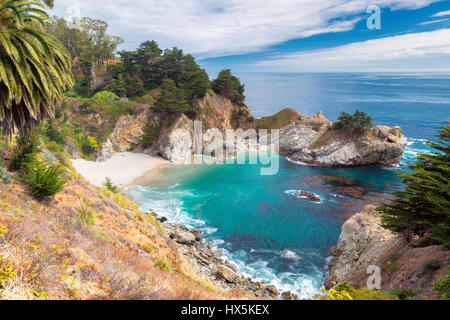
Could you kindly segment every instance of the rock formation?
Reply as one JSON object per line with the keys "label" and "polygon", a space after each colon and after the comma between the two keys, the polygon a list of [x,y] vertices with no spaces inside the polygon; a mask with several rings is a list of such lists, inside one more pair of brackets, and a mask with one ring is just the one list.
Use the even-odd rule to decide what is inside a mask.
{"label": "rock formation", "polygon": [[144,133],[145,128],[147,124],[148,114],[147,112],[143,112],[136,115],[122,115],[117,122],[113,131],[103,145],[100,151],[100,154],[97,160],[100,161],[104,161],[112,156],[116,152],[125,152],[133,150],[140,142]]}
{"label": "rock formation", "polygon": [[362,134],[356,133],[347,133],[340,130],[331,128],[331,122],[326,119],[320,112],[316,116],[310,117],[305,117],[294,125],[288,126],[280,130],[280,143],[279,141],[280,154],[287,157],[292,160],[306,163],[325,166],[353,166],[376,165],[388,166],[399,163],[406,147],[407,140],[402,134],[401,128],[397,127],[390,128],[385,126],[378,126],[373,128]]}
{"label": "rock formation", "polygon": [[166,132],[162,133],[157,143],[157,149],[159,154],[166,159],[178,164],[187,164],[191,163],[193,152],[193,121],[188,118],[183,114],[176,119],[174,123]]}
{"label": "rock formation", "polygon": [[170,238],[176,242],[181,253],[189,262],[197,273],[207,276],[209,280],[219,287],[227,290],[238,289],[243,290],[252,296],[276,299],[278,294],[277,288],[271,285],[266,285],[265,282],[256,282],[240,276],[236,267],[222,258],[222,250],[214,250],[213,244],[207,244],[203,241],[203,237],[200,230],[187,228],[186,226],[173,224],[167,222],[162,225],[168,233]]}
{"label": "rock formation", "polygon": [[[422,246],[419,238],[408,245],[401,235],[394,234],[381,226],[381,214],[375,210],[375,206],[369,205],[361,212],[350,218],[343,226],[337,245],[331,248],[330,252],[334,257],[330,264],[330,272],[324,284],[326,288],[332,288],[335,284],[347,281],[351,287],[361,288],[366,287],[369,277],[368,266],[376,266],[380,268],[381,284],[381,289],[387,291],[402,289],[417,290],[417,295],[424,295],[429,297],[433,296],[432,283],[443,277],[449,264],[450,252],[441,246]],[[431,268],[427,266],[432,260],[435,267]]]}

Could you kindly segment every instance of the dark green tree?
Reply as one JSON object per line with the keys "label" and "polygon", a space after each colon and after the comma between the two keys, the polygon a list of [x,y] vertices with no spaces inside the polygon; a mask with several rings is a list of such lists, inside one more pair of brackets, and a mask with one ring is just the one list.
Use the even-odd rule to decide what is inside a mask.
{"label": "dark green tree", "polygon": [[450,177],[450,148],[449,144],[450,140],[450,126],[446,125],[439,130],[438,138],[438,142],[428,142],[429,146],[433,147],[436,151],[430,154],[423,154],[419,156],[416,164],[410,165],[411,173],[398,173],[406,186],[404,191],[399,191],[395,193],[395,198],[391,203],[381,206],[378,210],[384,213],[383,218],[383,225],[387,228],[399,233],[403,233],[408,241],[415,235],[424,236],[435,241],[437,243],[444,244],[448,249],[450,246],[450,189],[449,185]]}
{"label": "dark green tree", "polygon": [[193,56],[188,54],[184,58],[184,73],[183,77],[182,86],[186,94],[186,97],[190,104],[194,104],[198,98],[203,98],[206,94],[210,88],[210,84],[209,77],[205,70],[200,68],[196,62]]}
{"label": "dark green tree", "polygon": [[161,92],[158,96],[153,108],[156,111],[162,112],[166,112],[170,114],[185,113],[190,111],[190,106],[185,98],[185,94],[183,90],[177,87],[174,81],[170,79],[164,79],[161,88]]}
{"label": "dark green tree", "polygon": [[244,93],[245,87],[240,81],[238,77],[233,76],[230,69],[226,69],[221,71],[216,79],[211,83],[211,87],[216,93],[221,95],[229,99],[233,102],[240,105],[244,104],[245,98]]}
{"label": "dark green tree", "polygon": [[371,128],[372,128],[372,117],[368,116],[365,112],[362,112],[358,110],[352,115],[344,111],[342,111],[337,120],[338,121],[333,124],[333,128],[342,130],[350,132],[357,132],[361,133],[365,132]]}

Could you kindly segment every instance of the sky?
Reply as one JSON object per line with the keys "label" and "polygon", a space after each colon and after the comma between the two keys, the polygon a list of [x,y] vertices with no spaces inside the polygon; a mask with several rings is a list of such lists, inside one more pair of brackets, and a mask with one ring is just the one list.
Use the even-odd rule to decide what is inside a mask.
{"label": "sky", "polygon": [[[274,72],[278,73],[313,72],[450,72],[450,0],[296,0],[280,0],[274,1],[254,0],[135,0],[131,2],[122,0],[56,0],[52,14],[67,18],[88,16],[109,22],[111,34],[121,36],[125,41],[120,49],[134,50],[144,40],[156,40],[162,48],[178,47],[195,56],[200,64],[214,77],[222,68],[229,68],[238,73],[249,72]],[[374,6],[380,8],[379,20],[374,10]]]}

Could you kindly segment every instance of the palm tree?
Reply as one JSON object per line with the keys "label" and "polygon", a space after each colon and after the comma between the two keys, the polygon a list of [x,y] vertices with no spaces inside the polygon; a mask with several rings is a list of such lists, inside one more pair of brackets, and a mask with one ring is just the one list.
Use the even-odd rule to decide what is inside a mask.
{"label": "palm tree", "polygon": [[[72,87],[74,82],[71,70],[71,56],[61,43],[53,36],[43,31],[45,20],[49,18],[41,1],[15,0],[0,0],[0,126],[3,130],[3,134],[12,135],[16,127],[21,135],[27,135],[33,126],[39,123],[47,116],[54,116],[54,106],[63,96],[63,91]],[[51,5],[53,1],[49,0],[43,0],[47,5]]]}

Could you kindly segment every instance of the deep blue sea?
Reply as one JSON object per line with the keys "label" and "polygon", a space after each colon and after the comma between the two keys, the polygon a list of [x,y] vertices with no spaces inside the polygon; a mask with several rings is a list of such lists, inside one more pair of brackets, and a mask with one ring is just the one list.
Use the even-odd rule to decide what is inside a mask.
{"label": "deep blue sea", "polygon": [[[375,124],[400,125],[408,139],[408,147],[401,164],[394,168],[367,167],[359,168],[322,168],[294,163],[281,156],[279,174],[272,176],[261,176],[259,165],[224,165],[173,167],[163,169],[168,179],[152,186],[132,186],[128,190],[144,211],[154,211],[173,222],[186,224],[203,230],[207,241],[224,250],[225,258],[236,264],[242,274],[257,279],[264,279],[282,289],[297,293],[300,298],[308,298],[319,292],[327,273],[327,266],[330,260],[329,250],[337,241],[342,225],[351,213],[360,211],[366,204],[376,204],[389,198],[392,192],[403,187],[395,172],[407,170],[407,165],[414,162],[417,154],[432,151],[425,143],[425,139],[431,139],[442,122],[450,120],[450,76],[442,75],[317,74],[243,74],[240,79],[246,84],[247,103],[256,116],[270,115],[285,107],[291,107],[305,115],[310,115],[322,110],[328,119],[335,120],[341,110],[352,112],[357,108],[373,116]],[[300,190],[312,192],[321,198],[321,202],[312,202],[297,195]]]}

